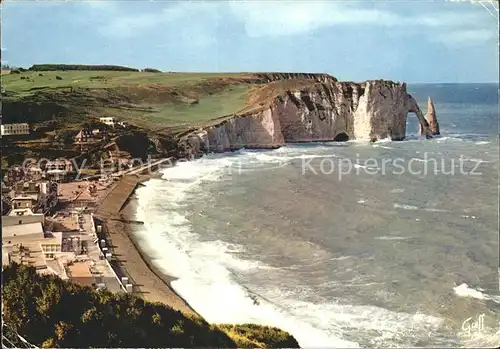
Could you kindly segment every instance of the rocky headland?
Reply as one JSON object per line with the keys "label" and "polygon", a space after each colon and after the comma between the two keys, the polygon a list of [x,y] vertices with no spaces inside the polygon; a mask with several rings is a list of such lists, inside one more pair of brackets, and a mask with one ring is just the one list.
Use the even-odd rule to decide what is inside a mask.
{"label": "rocky headland", "polygon": [[[184,135],[180,141],[192,156],[196,156],[205,152],[221,152],[243,148],[253,148],[260,149],[277,148],[289,142],[344,141],[354,139],[373,141],[382,139],[403,140],[406,134],[406,121],[409,113],[414,113],[419,121],[422,135],[429,137],[436,133],[429,126],[431,120],[424,117],[415,99],[407,93],[406,84],[382,80],[367,81],[362,83],[340,82],[331,77],[323,75],[306,75],[297,80],[290,80],[286,83],[276,80],[266,84],[254,92],[254,97],[259,103],[227,119]],[[432,125],[437,124],[434,113]]]}
{"label": "rocky headland", "polygon": [[62,133],[76,132],[91,119],[108,115],[131,125],[127,130],[84,152],[82,156],[93,162],[109,150],[127,152],[133,157],[145,158],[149,155],[160,157],[189,158],[198,157],[205,153],[230,151],[242,148],[269,149],[281,147],[288,142],[344,141],[354,139],[372,141],[383,139],[402,140],[406,137],[406,119],[411,112],[418,118],[421,134],[429,138],[440,133],[435,110],[430,98],[427,114],[425,118],[414,98],[408,93],[406,84],[384,80],[372,80],[359,83],[340,81],[328,74],[298,73],[261,73],[193,74],[128,71],[71,71],[63,66],[60,70],[39,72],[38,68],[4,76],[3,107],[3,123],[28,122],[34,129],[29,143],[5,141],[10,153],[17,161],[28,152],[33,156],[62,156],[73,157],[81,150],[70,141],[63,144],[52,141]]}

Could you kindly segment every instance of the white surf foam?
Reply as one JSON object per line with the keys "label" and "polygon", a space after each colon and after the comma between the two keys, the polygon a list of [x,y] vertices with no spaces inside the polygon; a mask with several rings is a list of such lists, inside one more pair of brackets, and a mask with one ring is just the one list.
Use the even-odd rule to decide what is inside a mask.
{"label": "white surf foam", "polygon": [[411,205],[402,204],[394,203],[393,206],[395,208],[399,208],[405,210],[419,210],[419,207],[418,207]]}
{"label": "white surf foam", "polygon": [[473,215],[461,215],[462,218],[471,219],[477,219],[477,217]]}
{"label": "white surf foam", "polygon": [[[302,300],[307,290],[290,292],[277,287],[270,290],[249,290],[238,282],[236,276],[261,270],[271,273],[284,272],[257,261],[244,259],[245,247],[218,240],[213,241],[194,232],[183,208],[188,198],[201,194],[200,187],[206,180],[224,180],[228,175],[227,170],[237,163],[252,163],[262,152],[242,151],[226,158],[218,156],[209,156],[196,161],[182,163],[163,171],[164,177],[170,181],[153,180],[137,190],[138,204],[137,218],[145,222],[144,230],[135,232],[140,244],[155,264],[165,272],[177,278],[172,284],[173,288],[189,302],[191,306],[210,322],[221,323],[252,323],[275,326],[292,333],[302,347],[326,348],[339,347],[359,347],[358,343],[345,337],[345,333],[358,331],[360,335],[365,335],[368,328],[377,331],[370,337],[374,344],[396,343],[403,333],[414,335],[432,333],[442,321],[429,316],[398,313],[376,307],[344,305],[337,303],[310,303]],[[278,152],[265,152],[268,158],[260,156],[260,160],[269,163],[274,161],[273,156],[297,157],[303,155],[315,155],[296,149],[283,149]],[[336,260],[341,261],[350,258],[350,256],[337,256]]]}
{"label": "white surf foam", "polygon": [[341,256],[337,257],[331,258],[331,260],[340,260],[338,261],[349,259],[353,257],[351,256]]}
{"label": "white surf foam", "polygon": [[449,212],[449,210],[434,208],[424,208],[425,211],[432,212]]}
{"label": "white surf foam", "polygon": [[429,212],[449,212],[448,210],[435,208],[423,208],[411,205],[395,203],[394,202],[393,207],[396,208],[406,210],[410,210],[414,211],[419,210],[423,210]]}
{"label": "white surf foam", "polygon": [[377,145],[381,143],[391,143],[392,141],[390,137],[386,137],[388,138],[381,139],[374,142],[374,144],[378,144]]}
{"label": "white surf foam", "polygon": [[[235,280],[234,273],[242,273],[260,270],[272,270],[272,267],[257,261],[249,261],[238,256],[245,251],[244,246],[219,241],[203,241],[202,237],[193,232],[189,220],[182,213],[183,202],[191,195],[197,195],[199,186],[205,180],[223,178],[224,172],[234,159],[211,156],[196,161],[181,163],[174,167],[163,170],[163,176],[170,181],[153,180],[137,190],[138,204],[137,218],[145,222],[144,230],[135,232],[141,246],[162,271],[177,278],[172,284],[173,288],[188,301],[191,306],[210,322],[221,323],[252,323],[276,326],[292,333],[302,347],[359,347],[358,343],[346,340],[316,327],[304,318],[308,314],[292,314],[274,302],[270,302],[253,295]],[[253,155],[243,154],[250,159]],[[266,161],[275,161],[270,157]]]}
{"label": "white surf foam", "polygon": [[466,283],[463,283],[453,288],[454,291],[457,296],[464,297],[469,297],[484,300],[491,300],[495,302],[500,304],[500,296],[486,294],[486,293],[482,292],[478,289],[473,288],[469,287]]}
{"label": "white surf foam", "polygon": [[[292,314],[309,314],[308,321],[318,328],[322,328],[334,335],[340,336],[344,332],[356,333],[361,336],[365,336],[369,333],[370,341],[372,345],[395,346],[401,338],[407,337],[414,337],[431,335],[437,331],[442,324],[443,320],[435,317],[417,313],[415,314],[400,313],[373,306],[364,306],[344,305],[337,302],[333,302],[317,304],[295,300],[284,302]],[[407,347],[411,344],[407,342]]]}
{"label": "white surf foam", "polygon": [[413,238],[411,237],[393,236],[379,236],[381,237],[377,237],[374,239],[381,240],[407,240]]}

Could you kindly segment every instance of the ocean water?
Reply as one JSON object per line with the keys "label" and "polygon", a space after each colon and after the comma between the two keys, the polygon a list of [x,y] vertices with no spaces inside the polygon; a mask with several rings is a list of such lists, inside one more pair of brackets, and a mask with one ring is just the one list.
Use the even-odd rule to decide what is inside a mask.
{"label": "ocean water", "polygon": [[401,142],[381,141],[374,143],[359,142],[294,144],[272,151],[241,150],[233,153],[212,155],[163,170],[163,179],[153,179],[137,191],[137,219],[146,221],[146,225],[135,233],[142,247],[161,269],[178,278],[172,285],[207,321],[221,323],[255,323],[277,326],[292,333],[303,347],[319,348],[374,347],[489,347],[500,345],[500,316],[498,222],[498,94],[496,85],[417,85],[408,87],[425,112],[428,94],[434,99],[442,136],[429,140],[421,139],[416,133],[418,128],[415,116],[408,116],[407,140]]}

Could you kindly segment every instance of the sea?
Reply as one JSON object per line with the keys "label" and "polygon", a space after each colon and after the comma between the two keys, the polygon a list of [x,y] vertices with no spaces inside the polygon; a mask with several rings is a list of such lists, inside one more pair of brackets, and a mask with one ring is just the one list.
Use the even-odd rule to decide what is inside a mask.
{"label": "sea", "polygon": [[161,270],[177,279],[171,285],[207,321],[217,323],[254,323],[278,327],[291,333],[303,348],[391,347],[500,347],[499,236],[499,118],[498,86],[494,84],[424,84],[408,86],[408,90],[417,100],[425,114],[428,95],[433,99],[441,129],[441,136],[426,140],[419,136],[417,117],[408,114],[406,141],[381,140],[373,143],[357,141],[293,144],[274,150],[247,150],[209,155],[162,170],[163,178],[150,180],[136,192],[137,219],[147,223],[134,232],[141,247]]}

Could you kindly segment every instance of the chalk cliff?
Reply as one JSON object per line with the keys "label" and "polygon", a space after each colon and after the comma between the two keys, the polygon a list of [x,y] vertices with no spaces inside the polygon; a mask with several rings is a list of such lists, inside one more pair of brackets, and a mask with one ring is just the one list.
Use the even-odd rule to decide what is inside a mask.
{"label": "chalk cliff", "polygon": [[[187,151],[195,156],[205,152],[219,152],[243,148],[277,148],[288,142],[306,142],[357,139],[372,141],[388,138],[395,140],[404,140],[406,132],[406,121],[408,113],[415,113],[419,120],[424,135],[432,136],[428,123],[415,100],[407,93],[406,84],[380,80],[368,81],[361,83],[341,82],[327,75],[308,74],[300,76],[262,76],[264,85],[254,90],[249,100],[251,106],[232,117],[227,117],[206,128],[200,129],[183,137],[182,141]],[[287,79],[286,83],[279,79]]]}
{"label": "chalk cliff", "polygon": [[[425,116],[425,118],[429,125],[429,130],[432,135],[440,135],[439,123],[438,123],[436,114],[435,107],[431,98],[432,97],[428,97],[428,101],[427,112]],[[419,132],[422,136],[423,130],[421,124],[419,127]]]}

